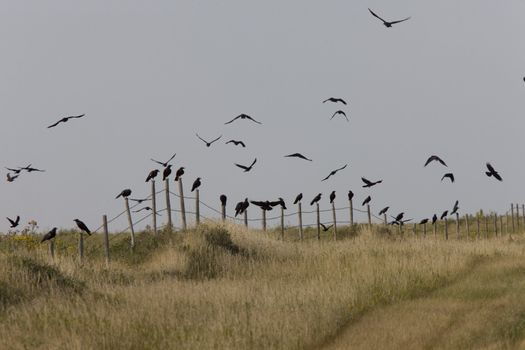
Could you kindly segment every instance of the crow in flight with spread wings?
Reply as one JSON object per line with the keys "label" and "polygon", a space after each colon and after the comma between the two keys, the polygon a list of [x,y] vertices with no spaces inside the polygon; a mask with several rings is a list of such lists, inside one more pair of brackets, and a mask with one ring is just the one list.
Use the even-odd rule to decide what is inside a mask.
{"label": "crow in flight with spread wings", "polygon": [[406,18],[401,20],[393,21],[390,22],[386,21],[376,14],[369,8],[370,13],[375,17],[381,20],[386,27],[388,28],[392,27],[393,24],[395,24],[403,22],[408,20],[412,17],[408,17]]}
{"label": "crow in flight with spread wings", "polygon": [[64,117],[60,119],[60,120],[53,124],[47,127],[48,128],[52,128],[58,125],[58,124],[66,122],[71,119],[81,118],[82,117],[86,115],[84,114],[76,116],[74,116]]}

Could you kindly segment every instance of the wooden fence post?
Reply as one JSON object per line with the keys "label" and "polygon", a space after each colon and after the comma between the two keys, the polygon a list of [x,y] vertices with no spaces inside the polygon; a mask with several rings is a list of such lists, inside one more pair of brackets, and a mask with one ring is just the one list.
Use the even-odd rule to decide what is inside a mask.
{"label": "wooden fence post", "polygon": [[480,238],[480,216],[478,215],[476,215],[477,230],[477,234],[476,234],[478,241]]}
{"label": "wooden fence post", "polygon": [[300,239],[302,242],[303,238],[303,231],[302,214],[302,207],[301,202],[298,202],[298,211],[299,229]]}
{"label": "wooden fence post", "polygon": [[427,234],[427,229],[426,227],[427,223],[424,223],[423,226],[423,232],[425,238]]}
{"label": "wooden fence post", "polygon": [[127,197],[125,197],[125,205],[127,213],[128,218],[128,222],[130,229],[131,235],[131,239],[130,241],[131,245],[131,249],[133,249],[135,245],[135,234],[132,219],[131,213],[129,205],[129,201]]}
{"label": "wooden fence post", "polygon": [[517,229],[518,234],[520,230],[520,219],[519,210],[519,206],[516,202],[515,209],[516,207],[516,217]]}
{"label": "wooden fence post", "polygon": [[226,219],[226,211],[227,197],[225,195],[221,195],[220,197],[221,203],[221,213],[222,221],[225,221]]}
{"label": "wooden fence post", "polygon": [[497,225],[497,215],[495,212],[494,217],[494,231],[496,238],[498,234]]}
{"label": "wooden fence post", "polygon": [[470,234],[469,219],[469,214],[466,214],[465,216],[466,232],[466,237],[468,241],[469,239]]}
{"label": "wooden fence post", "polygon": [[196,189],[195,192],[195,205],[196,225],[198,226],[200,223],[200,201],[199,196],[200,198],[199,189]]}
{"label": "wooden fence post", "polygon": [[80,231],[78,248],[79,252],[79,263],[81,264],[83,263],[84,253],[84,240],[83,231]]}
{"label": "wooden fence post", "polygon": [[248,209],[245,209],[244,214],[244,223],[245,227],[248,227]]}
{"label": "wooden fence post", "polygon": [[433,226],[433,234],[435,238],[437,235],[437,221],[432,224]]}
{"label": "wooden fence post", "polygon": [[414,236],[417,236],[417,225],[415,222],[413,225],[413,232]]}
{"label": "wooden fence post", "polygon": [[186,215],[185,208],[184,197],[183,188],[182,177],[179,177],[178,182],[179,190],[180,208],[181,212],[182,228],[183,230],[187,230]]}
{"label": "wooden fence post", "polygon": [[171,204],[170,199],[169,180],[167,177],[165,180],[165,192],[166,208],[168,216],[168,221],[167,225],[168,231],[172,232],[171,231],[173,226],[172,219]]}
{"label": "wooden fence post", "polygon": [[500,235],[503,236],[503,216],[501,215],[499,216],[500,226]]}
{"label": "wooden fence post", "polygon": [[350,225],[352,226],[354,225],[353,208],[353,200],[351,199],[349,199],[349,204],[350,220]]}
{"label": "wooden fence post", "polygon": [[50,256],[53,262],[55,259],[55,239],[52,239],[48,241],[48,247]]}
{"label": "wooden fence post", "polygon": [[487,239],[488,238],[489,230],[487,215],[484,215],[484,219],[485,231],[485,239]]}
{"label": "wooden fence post", "polygon": [[456,215],[456,238],[459,239],[460,237],[460,228],[459,213],[454,214]]}
{"label": "wooden fence post", "polygon": [[337,240],[337,226],[336,213],[335,204],[332,200],[332,208],[333,220],[333,224],[334,240]]}
{"label": "wooden fence post", "polygon": [[388,224],[387,215],[388,214],[384,213],[383,214],[384,225],[387,226]]}
{"label": "wooden fence post", "polygon": [[284,242],[284,207],[281,206],[281,237]]}
{"label": "wooden fence post", "polygon": [[152,202],[153,220],[152,218],[153,230],[154,234],[157,234],[157,217],[156,198],[156,188],[155,181],[153,178],[151,181],[151,190]]}
{"label": "wooden fence post", "polygon": [[368,222],[369,229],[372,230],[371,213],[370,206],[371,205],[367,204],[367,208]]}
{"label": "wooden fence post", "polygon": [[525,204],[522,204],[522,213],[523,225],[525,229]]}
{"label": "wooden fence post", "polygon": [[110,261],[109,239],[109,233],[108,228],[107,215],[103,215],[103,222],[104,242],[104,249],[105,257],[106,267],[109,267]]}
{"label": "wooden fence post", "polygon": [[265,209],[261,209],[262,211],[262,227],[263,231],[266,231],[266,211]]}
{"label": "wooden fence post", "polygon": [[512,229],[512,233],[515,233],[515,229],[514,214],[514,206],[511,202],[511,219]]}
{"label": "wooden fence post", "polygon": [[320,203],[316,202],[316,206],[317,228],[317,237],[319,241],[321,239],[320,230],[320,213],[319,204]]}
{"label": "wooden fence post", "polygon": [[444,219],[444,227],[445,239],[448,240],[448,220],[446,216]]}

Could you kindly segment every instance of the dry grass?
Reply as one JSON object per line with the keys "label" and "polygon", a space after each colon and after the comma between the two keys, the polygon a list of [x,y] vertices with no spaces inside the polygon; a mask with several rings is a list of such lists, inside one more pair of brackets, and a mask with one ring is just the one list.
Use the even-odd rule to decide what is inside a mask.
{"label": "dry grass", "polygon": [[[455,321],[469,325],[470,332],[461,332],[450,342],[432,341],[444,348],[465,344],[471,347],[488,344],[518,344],[523,338],[522,329],[496,331],[482,343],[468,340],[483,330],[488,321],[497,316],[501,324],[524,323],[524,311],[498,313],[500,306],[520,297],[519,293],[494,292],[498,297],[492,298],[485,279],[475,279],[478,270],[499,276],[499,270],[514,271],[513,278],[520,277],[525,246],[521,240],[499,239],[473,242],[407,238],[383,238],[366,231],[353,239],[335,242],[328,241],[295,243],[278,241],[264,234],[232,225],[210,224],[185,234],[165,235],[154,240],[144,235],[138,237],[139,251],[132,255],[119,250],[110,270],[105,269],[100,256],[93,253],[85,266],[81,267],[65,252],[52,265],[42,250],[0,254],[0,338],[4,347],[11,349],[217,349],[298,349],[331,346],[345,348],[344,344],[332,339],[355,339],[354,334],[364,334],[357,346],[365,348],[388,344],[400,348],[417,337],[425,347],[436,335],[425,323],[436,325],[440,332],[449,332],[450,315],[479,310],[479,305],[471,304],[472,290],[461,287],[460,281],[471,279],[470,285],[479,287],[477,300],[491,304],[485,314],[478,312]],[[436,315],[417,326],[426,332],[400,333],[410,320],[417,325],[419,310]],[[382,321],[386,336],[397,338],[399,342],[382,342],[371,336]],[[407,320],[396,323],[396,314],[407,302]],[[509,280],[501,279],[501,289],[506,292]],[[489,262],[498,262],[500,267],[489,268]],[[428,300],[429,304],[420,306],[417,301]],[[457,293],[459,300],[449,298]]]}

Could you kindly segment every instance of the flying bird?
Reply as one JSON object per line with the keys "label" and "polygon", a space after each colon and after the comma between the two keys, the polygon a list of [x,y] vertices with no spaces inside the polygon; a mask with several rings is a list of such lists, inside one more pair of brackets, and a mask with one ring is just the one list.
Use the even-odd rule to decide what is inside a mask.
{"label": "flying bird", "polygon": [[453,182],[454,184],[455,179],[453,173],[446,173],[446,175],[445,173],[441,179],[442,182],[444,180],[442,179],[449,178],[452,184]]}
{"label": "flying bird", "polygon": [[200,187],[201,183],[201,179],[199,176],[194,182],[192,186],[191,191],[192,192]]}
{"label": "flying bird", "polygon": [[234,140],[233,139],[228,141],[227,140],[226,144],[232,143],[236,146],[240,145],[244,148],[246,147],[245,143],[242,141],[240,141]]}
{"label": "flying bird", "polygon": [[301,194],[300,192],[296,197],[293,203],[294,205],[298,203],[302,200],[303,196],[302,192]]}
{"label": "flying bird", "polygon": [[130,196],[132,192],[132,190],[130,189],[125,189],[121,191],[115,198],[116,199],[120,197],[126,198]]}
{"label": "flying bird", "polygon": [[[20,173],[22,170],[22,168],[15,169],[6,167],[5,168],[11,172],[13,172],[15,174],[20,174]],[[29,166],[31,166],[30,164]]]}
{"label": "flying bird", "polygon": [[185,167],[181,167],[177,170],[176,175],[174,180],[177,181],[179,180],[184,173],[184,171]]}
{"label": "flying bird", "polygon": [[448,167],[446,163],[439,157],[436,155],[431,155],[427,160],[424,165],[425,168],[429,163],[433,162],[431,161],[436,161],[440,163],[446,167]]}
{"label": "flying bird", "polygon": [[257,121],[250,116],[245,114],[241,114],[239,115],[231,120],[231,121],[225,123],[225,125],[233,122],[238,119],[245,119],[250,120],[256,123],[261,124],[262,124],[261,122]]}
{"label": "flying bird", "polygon": [[221,135],[215,139],[211,141],[209,141],[209,142],[205,140],[196,133],[196,136],[202,141],[206,144],[206,147],[210,147],[213,143],[217,141],[221,138],[222,138],[222,135]]}
{"label": "flying bird", "polygon": [[244,199],[246,200],[237,203],[236,207],[235,208],[235,217],[239,215],[244,213],[249,206],[249,202],[247,198]]}
{"label": "flying bird", "polygon": [[57,229],[55,226],[52,230],[45,234],[40,242],[40,243],[44,243],[42,242],[53,239],[56,235]]}
{"label": "flying bird", "polygon": [[331,121],[335,116],[340,115],[344,116],[348,123],[349,121],[349,120],[345,112],[341,110],[339,110],[335,112],[330,119]]}
{"label": "flying bird", "polygon": [[312,205],[318,202],[319,202],[319,201],[321,198],[322,194],[320,193],[317,195],[316,195],[310,203],[310,205]]}
{"label": "flying bird", "polygon": [[66,122],[71,119],[81,118],[82,117],[86,115],[84,114],[76,116],[74,116],[64,117],[59,120],[55,123],[47,127],[48,128],[52,128],[56,126],[60,123]]}
{"label": "flying bird", "polygon": [[374,186],[374,185],[382,183],[382,180],[380,180],[373,182],[363,177],[362,176],[362,181],[366,184],[361,187],[365,188]]}
{"label": "flying bird", "polygon": [[379,215],[386,214],[387,210],[388,212],[389,206],[388,206],[382,209],[381,210],[378,214]]}
{"label": "flying bird", "polygon": [[159,172],[160,171],[156,169],[151,171],[150,172],[147,177],[145,181],[146,182],[147,182],[154,179],[158,174]]}
{"label": "flying bird", "polygon": [[331,205],[332,204],[336,197],[336,191],[332,191],[329,197],[330,201]]}
{"label": "flying bird", "polygon": [[348,164],[345,164],[345,165],[341,167],[330,172],[330,174],[320,181],[324,181],[326,180],[337,173],[337,172],[346,168]]}
{"label": "flying bird", "polygon": [[20,216],[17,216],[15,220],[13,220],[8,217],[7,218],[7,219],[10,223],[11,226],[9,227],[13,228],[17,227],[19,224],[20,220]]}
{"label": "flying bird", "polygon": [[408,17],[406,18],[401,20],[393,21],[390,22],[386,21],[380,17],[376,14],[369,8],[370,13],[375,17],[382,21],[384,25],[388,28],[392,27],[393,24],[395,24],[403,22],[408,20],[412,17]]}
{"label": "flying bird", "polygon": [[17,178],[18,178],[19,175],[12,175],[9,173],[7,173],[6,178],[7,176],[7,180],[8,182],[12,182]]}
{"label": "flying bird", "polygon": [[322,102],[324,103],[328,102],[339,103],[339,102],[345,105],[347,105],[346,101],[341,98],[337,98],[331,97],[327,99]]}
{"label": "flying bird", "polygon": [[161,165],[165,168],[168,167],[170,161],[174,159],[173,158],[176,156],[176,152],[168,161],[164,162],[159,161],[152,158],[150,159],[154,162]]}
{"label": "flying bird", "polygon": [[227,202],[227,196],[223,194],[221,194],[219,198],[220,198],[220,201],[223,206],[226,206]]}
{"label": "flying bird", "polygon": [[89,229],[86,225],[85,223],[78,219],[74,219],[75,223],[76,221],[77,226],[80,230],[85,232],[89,235],[91,235],[91,231]]}
{"label": "flying bird", "polygon": [[[152,208],[148,206],[144,207],[134,211],[132,212],[137,213],[143,211],[143,210],[152,211]],[[158,215],[160,215],[159,213]]]}
{"label": "flying bird", "polygon": [[449,214],[452,215],[456,214],[459,208],[459,202],[457,199],[456,201],[453,208],[452,212]]}
{"label": "flying bird", "polygon": [[29,173],[36,171],[37,172],[45,172],[45,170],[35,168],[30,165],[22,168],[21,169],[21,170],[25,170]]}
{"label": "flying bird", "polygon": [[171,169],[171,165],[169,164],[164,168],[163,173],[163,180],[166,180],[168,178],[172,171]]}
{"label": "flying bird", "polygon": [[292,154],[286,155],[283,157],[294,157],[309,161],[312,161],[312,159],[310,159],[299,153],[294,153]]}
{"label": "flying bird", "polygon": [[367,204],[370,203],[371,199],[370,195],[369,197],[368,195],[362,203],[362,207],[363,206]]}
{"label": "flying bird", "polygon": [[327,231],[334,225],[325,226],[323,223],[320,223],[320,225],[325,233]]}
{"label": "flying bird", "polygon": [[257,206],[266,211],[269,211],[273,209],[273,207],[269,201],[250,201],[251,203]]}
{"label": "flying bird", "polygon": [[394,221],[399,223],[400,222],[401,222],[404,216],[404,212],[399,213],[396,217],[394,217],[393,216],[391,217],[395,220]]}
{"label": "flying bird", "polygon": [[250,166],[245,166],[240,164],[234,163],[236,166],[244,170],[244,172],[249,172],[253,167],[257,160],[257,158],[255,158],[253,162],[252,162]]}
{"label": "flying bird", "polygon": [[493,167],[490,163],[486,163],[486,165],[487,169],[489,170],[484,173],[489,177],[493,177],[500,181],[502,181],[502,177],[499,174]]}
{"label": "flying bird", "polygon": [[130,197],[130,200],[136,202],[138,204],[142,203],[142,202],[150,200],[148,198],[138,199],[131,199]]}
{"label": "flying bird", "polygon": [[446,210],[441,214],[440,219],[441,220],[442,220],[448,216],[448,210]]}

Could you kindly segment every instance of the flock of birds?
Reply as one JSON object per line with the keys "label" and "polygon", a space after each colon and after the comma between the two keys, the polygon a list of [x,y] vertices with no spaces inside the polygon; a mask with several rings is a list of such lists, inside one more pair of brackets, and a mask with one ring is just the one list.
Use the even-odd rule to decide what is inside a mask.
{"label": "flock of birds", "polygon": [[[251,203],[266,211],[271,210],[278,205],[283,209],[287,209],[284,199],[279,197],[276,201],[258,201],[245,199],[237,203],[235,207],[235,216],[243,214]],[[7,182],[13,182],[23,173],[44,172],[44,170],[32,167],[30,163],[29,165],[17,168],[7,167]],[[171,161],[175,158],[176,152],[166,161],[160,161],[152,158],[151,161],[162,166],[162,180],[168,179],[172,172]],[[372,16],[380,20],[386,28],[390,28],[395,24],[407,21],[410,17],[393,21],[386,21],[372,10],[368,9]],[[246,114],[241,114],[223,124],[228,125],[241,120],[245,120],[262,126],[261,122]],[[73,119],[85,118],[85,114],[64,117],[47,127],[48,129],[56,127]],[[502,182],[502,177],[490,163],[486,163],[486,175]],[[403,211],[392,217],[390,224],[401,225],[413,219],[405,219]],[[447,164],[438,155],[431,155],[424,164],[425,168],[434,161],[448,168]],[[347,106],[347,102],[343,99],[338,97],[331,97],[321,102],[337,105]],[[382,179],[373,181],[362,176],[363,188],[370,188],[383,183]],[[195,133],[196,137],[204,143],[206,147],[210,147],[222,138],[223,134],[209,141]],[[449,215],[455,215],[459,209],[459,201],[456,201],[451,211],[445,210],[439,218],[444,219]],[[257,162],[257,157],[248,165],[233,163],[245,172],[251,172]],[[73,219],[77,226],[81,231],[91,235],[91,231],[84,222],[79,219]],[[287,158],[297,158],[310,162],[314,161],[300,153],[292,153],[283,156]],[[320,181],[326,181],[339,172],[347,168],[347,164],[333,170]],[[41,242],[51,240],[56,236],[57,228],[55,227],[44,235]],[[147,182],[153,181],[161,172],[159,169],[153,169],[148,174],[145,180]],[[332,115],[330,120],[338,116],[344,118],[349,122],[349,118],[343,109],[338,109]],[[231,139],[224,143],[245,148],[247,144],[243,141]],[[16,228],[20,223],[20,215],[13,219],[7,218],[11,228]],[[128,198],[132,193],[131,189],[124,189],[115,198]],[[426,225],[430,220],[433,224],[439,219],[435,213],[431,218],[425,218],[418,222]],[[175,173],[174,181],[178,181],[183,176],[185,167],[180,167]],[[446,172],[440,180],[449,179],[452,184],[455,180],[453,172]],[[201,178],[199,177],[192,183],[191,192],[197,190],[201,185]],[[311,207],[321,200],[322,193],[318,193],[310,202]],[[300,203],[303,198],[303,194],[299,193],[294,200],[293,205]],[[362,203],[362,207],[369,204],[372,196],[368,195]],[[378,215],[386,215],[390,207],[388,206],[380,210]],[[331,205],[336,197],[336,192],[332,191],[329,197]],[[222,193],[220,200],[222,205],[226,205],[227,197]],[[149,199],[129,199],[140,204]],[[333,225],[327,226],[321,223],[323,231],[329,230]],[[349,200],[353,199],[354,193],[350,190],[347,195]],[[148,205],[135,211],[152,210]]]}

